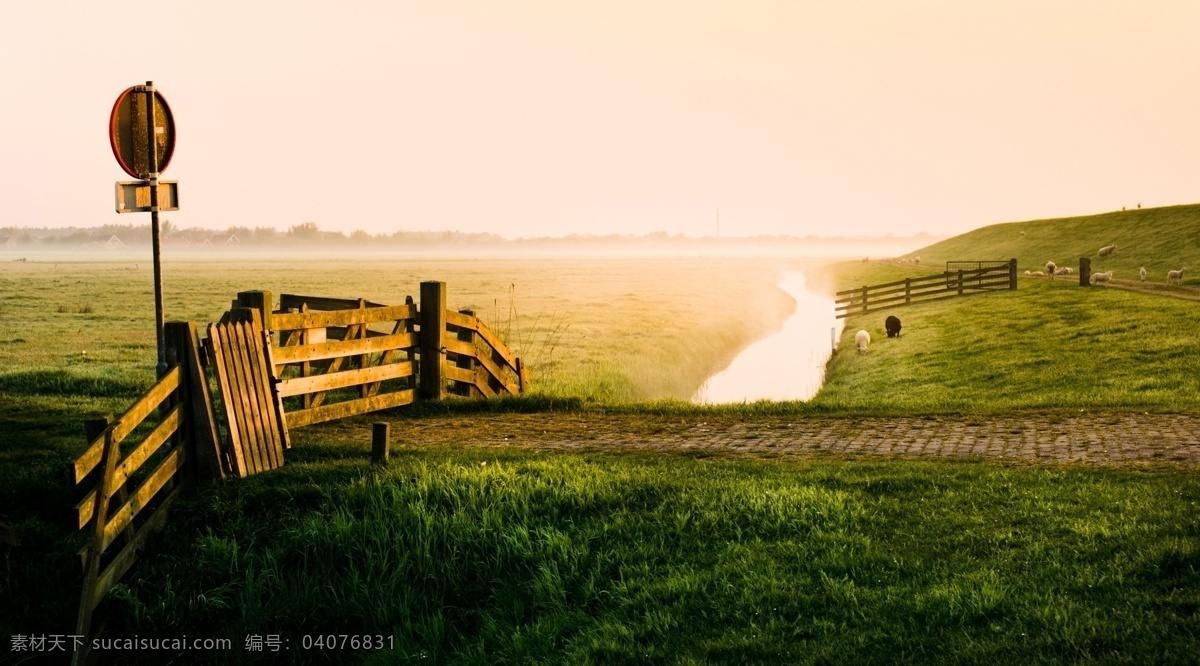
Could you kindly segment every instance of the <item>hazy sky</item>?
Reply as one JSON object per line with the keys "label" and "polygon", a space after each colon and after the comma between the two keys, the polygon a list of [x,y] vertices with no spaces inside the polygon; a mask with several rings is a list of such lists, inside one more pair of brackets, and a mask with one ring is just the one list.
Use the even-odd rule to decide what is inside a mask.
{"label": "hazy sky", "polygon": [[4,2],[0,6],[0,157],[0,193],[7,205],[0,226],[55,226],[148,222],[148,214],[116,215],[112,183],[127,179],[110,153],[106,126],[113,101],[124,88],[154,79],[174,110],[179,135],[175,158],[163,177],[180,181],[182,210],[164,216],[183,226],[290,225],[312,220],[327,229],[488,231],[507,236],[665,232],[712,235],[719,206],[722,235],[953,233],[993,222],[1200,201],[1200,1],[1037,0],[547,1],[324,2]]}

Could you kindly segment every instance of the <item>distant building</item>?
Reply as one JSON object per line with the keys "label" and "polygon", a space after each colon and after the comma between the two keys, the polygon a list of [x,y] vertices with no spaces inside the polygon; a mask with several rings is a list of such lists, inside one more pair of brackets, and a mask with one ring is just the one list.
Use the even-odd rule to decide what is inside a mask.
{"label": "distant building", "polygon": [[214,235],[207,239],[204,245],[211,247],[234,245],[240,244],[240,241],[235,234],[229,234],[227,235]]}
{"label": "distant building", "polygon": [[122,248],[126,246],[117,235],[112,234],[109,239],[104,242],[104,246],[110,249]]}

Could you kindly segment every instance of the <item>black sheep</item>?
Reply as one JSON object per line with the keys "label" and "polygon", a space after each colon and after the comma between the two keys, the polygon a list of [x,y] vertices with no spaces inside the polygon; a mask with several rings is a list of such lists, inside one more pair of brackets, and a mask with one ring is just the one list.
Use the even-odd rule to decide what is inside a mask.
{"label": "black sheep", "polygon": [[885,326],[888,338],[899,337],[901,329],[901,321],[895,316],[888,316],[885,321]]}

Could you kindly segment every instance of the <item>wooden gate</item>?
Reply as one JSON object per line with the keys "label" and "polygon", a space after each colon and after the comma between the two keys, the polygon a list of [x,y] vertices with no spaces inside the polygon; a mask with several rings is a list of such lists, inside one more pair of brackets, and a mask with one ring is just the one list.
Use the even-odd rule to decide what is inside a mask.
{"label": "wooden gate", "polygon": [[218,323],[209,325],[206,343],[211,367],[215,369],[224,413],[222,420],[228,432],[228,445],[226,465],[232,474],[241,477],[282,466],[284,459],[283,451],[290,447],[279,391],[273,378],[270,339],[264,332],[258,311],[248,308],[237,308],[226,313]]}

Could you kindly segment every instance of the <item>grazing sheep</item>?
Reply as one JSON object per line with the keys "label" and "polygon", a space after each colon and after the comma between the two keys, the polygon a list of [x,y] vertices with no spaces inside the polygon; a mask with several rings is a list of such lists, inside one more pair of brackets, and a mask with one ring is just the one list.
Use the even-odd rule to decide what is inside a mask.
{"label": "grazing sheep", "polygon": [[1052,261],[1048,261],[1045,266],[1047,274],[1052,276],[1056,273],[1057,265]]}
{"label": "grazing sheep", "polygon": [[1026,233],[1025,231],[1021,231],[1020,230],[1019,235],[1021,238],[1025,238],[1026,237]]}
{"label": "grazing sheep", "polygon": [[1062,267],[1056,269],[1056,274],[1068,275],[1072,275],[1074,272],[1073,268],[1069,267]]}
{"label": "grazing sheep", "polygon": [[919,265],[920,265],[921,260],[919,256],[917,256],[913,258],[913,260],[914,264]]}
{"label": "grazing sheep", "polygon": [[1112,278],[1113,272],[1112,270],[1101,273],[1092,273],[1090,277],[1090,283],[1094,285],[1101,282],[1108,286]]}
{"label": "grazing sheep", "polygon": [[867,353],[869,350],[870,336],[868,332],[864,330],[861,330],[856,333],[855,338],[856,346],[859,353]]}
{"label": "grazing sheep", "polygon": [[1117,248],[1116,244],[1111,245],[1100,248],[1099,253],[1099,257],[1105,257],[1109,256],[1113,254]]}
{"label": "grazing sheep", "polygon": [[1027,276],[1031,275],[1031,271],[1027,270],[1026,270],[1022,273]]}
{"label": "grazing sheep", "polygon": [[1172,270],[1168,272],[1167,284],[1170,285],[1172,281],[1176,281],[1180,287],[1182,284],[1182,280],[1183,274],[1187,269],[1184,267],[1178,270]]}
{"label": "grazing sheep", "polygon": [[1047,274],[1043,271],[1034,271],[1029,275],[1037,277],[1043,277]]}
{"label": "grazing sheep", "polygon": [[901,323],[898,317],[894,316],[888,316],[885,321],[885,327],[888,338],[892,338],[899,337],[901,329]]}
{"label": "grazing sheep", "polygon": [[1140,282],[1146,282],[1147,272],[1144,266],[1139,269]]}

